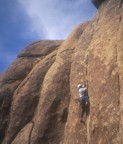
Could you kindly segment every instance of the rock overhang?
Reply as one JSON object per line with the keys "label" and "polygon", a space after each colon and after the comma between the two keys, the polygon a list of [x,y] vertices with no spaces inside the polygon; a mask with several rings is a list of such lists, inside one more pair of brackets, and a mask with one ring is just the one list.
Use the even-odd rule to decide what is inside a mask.
{"label": "rock overhang", "polygon": [[91,0],[93,4],[94,4],[96,8],[99,8],[99,6],[102,5],[100,4],[106,0]]}

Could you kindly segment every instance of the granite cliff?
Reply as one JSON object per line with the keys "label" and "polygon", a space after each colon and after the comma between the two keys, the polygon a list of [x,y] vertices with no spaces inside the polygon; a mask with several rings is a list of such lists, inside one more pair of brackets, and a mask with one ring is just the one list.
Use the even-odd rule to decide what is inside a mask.
{"label": "granite cliff", "polygon": [[[92,21],[86,22],[77,26],[65,41],[49,41],[49,40],[34,42],[27,47],[20,53],[15,61],[5,72],[0,75],[0,143],[5,144],[123,144],[123,64],[123,0],[91,0],[98,9],[97,13]],[[88,80],[88,91],[90,99],[90,111],[85,123],[85,125],[80,122],[80,112],[79,105],[76,99],[78,95],[77,88],[77,84],[83,82],[84,80]]]}

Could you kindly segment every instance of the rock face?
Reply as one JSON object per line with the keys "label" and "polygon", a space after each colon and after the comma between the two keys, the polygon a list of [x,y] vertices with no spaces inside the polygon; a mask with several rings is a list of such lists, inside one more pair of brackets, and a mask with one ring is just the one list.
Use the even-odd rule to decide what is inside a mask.
{"label": "rock face", "polygon": [[54,53],[53,57],[55,54],[55,53],[62,42],[63,41],[38,41],[40,42],[36,42],[30,45],[21,52],[21,53],[15,61],[4,73],[0,75],[0,141],[2,141],[9,119],[9,113],[13,97],[15,92],[19,87],[22,83],[24,81],[25,81],[29,74],[32,69],[41,61],[48,55],[53,52]]}
{"label": "rock face", "polygon": [[[102,1],[95,0],[94,3],[100,5],[97,13],[93,20],[80,25],[74,29],[68,38],[64,41],[40,41],[32,44],[21,52],[16,60],[4,73],[0,75],[0,138],[2,144],[82,144],[123,144],[123,64],[123,4],[121,0],[107,0],[102,3]],[[80,108],[78,103],[76,100],[78,96],[77,88],[77,84],[80,83],[88,79],[88,92],[90,99],[90,110],[88,115],[85,120],[85,124],[80,123]]]}

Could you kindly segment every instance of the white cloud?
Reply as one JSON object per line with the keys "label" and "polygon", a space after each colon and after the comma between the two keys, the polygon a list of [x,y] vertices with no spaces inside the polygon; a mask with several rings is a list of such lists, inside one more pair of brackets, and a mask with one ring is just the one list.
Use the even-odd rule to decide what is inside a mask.
{"label": "white cloud", "polygon": [[[89,10],[90,6],[89,8],[84,8],[91,5],[88,5],[88,4],[90,0],[48,0],[18,0],[19,2],[25,9],[26,14],[31,18],[31,29],[32,31],[37,33],[39,37],[40,38],[42,34],[42,28],[45,35],[44,39],[65,39],[66,37],[70,32],[73,27],[77,24],[89,18],[91,14],[88,15]],[[94,8],[91,8],[92,10],[94,12]]]}

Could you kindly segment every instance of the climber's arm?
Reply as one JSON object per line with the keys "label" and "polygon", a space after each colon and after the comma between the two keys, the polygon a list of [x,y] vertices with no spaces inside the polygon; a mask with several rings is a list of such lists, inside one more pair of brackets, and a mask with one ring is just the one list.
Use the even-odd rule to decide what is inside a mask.
{"label": "climber's arm", "polygon": [[86,89],[88,89],[88,81],[86,79],[85,83],[86,85]]}

